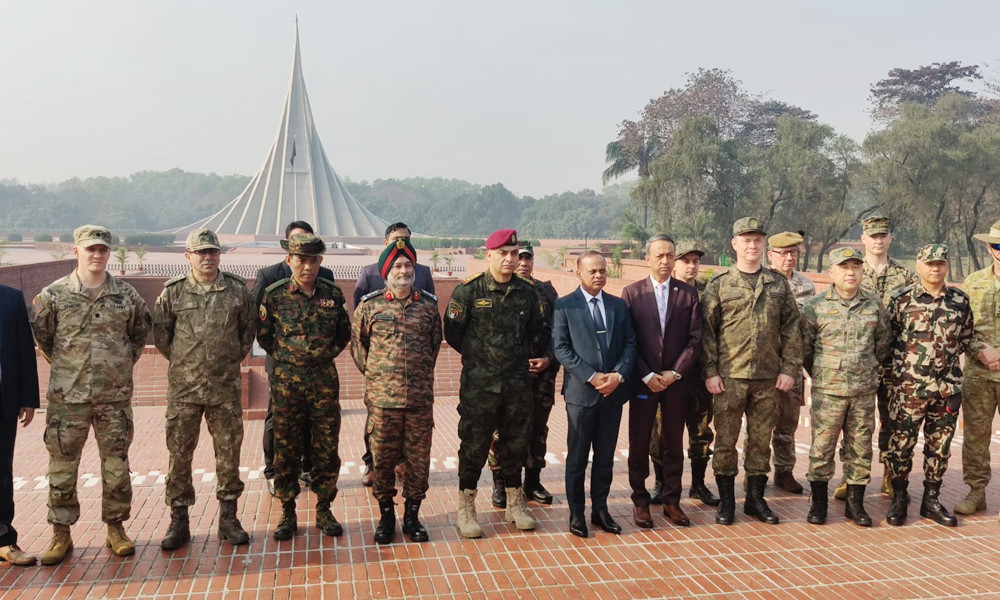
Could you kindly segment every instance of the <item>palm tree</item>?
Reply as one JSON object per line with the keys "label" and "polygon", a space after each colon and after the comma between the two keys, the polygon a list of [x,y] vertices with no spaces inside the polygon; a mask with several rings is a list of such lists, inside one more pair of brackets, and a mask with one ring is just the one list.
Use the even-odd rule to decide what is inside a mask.
{"label": "palm tree", "polygon": [[[606,161],[610,165],[602,172],[602,184],[606,185],[611,180],[637,169],[640,180],[645,180],[649,177],[651,163],[659,155],[661,148],[658,138],[642,130],[641,126],[633,121],[624,121],[618,139],[606,145]],[[648,198],[643,198],[643,227],[648,226],[648,214],[649,202]]]}

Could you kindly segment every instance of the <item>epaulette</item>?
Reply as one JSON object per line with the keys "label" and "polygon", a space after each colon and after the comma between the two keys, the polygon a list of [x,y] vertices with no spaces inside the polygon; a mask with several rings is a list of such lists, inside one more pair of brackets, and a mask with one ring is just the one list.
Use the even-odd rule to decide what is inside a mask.
{"label": "epaulette", "polygon": [[268,286],[265,290],[265,295],[269,293],[273,290],[281,287],[286,284],[289,280],[289,278],[285,278],[275,282]]}
{"label": "epaulette", "polygon": [[913,287],[912,285],[908,285],[898,290],[892,294],[891,299],[894,300],[900,296],[911,291]]}
{"label": "epaulette", "polygon": [[463,280],[463,283],[466,284],[470,283],[476,279],[484,275],[485,271],[483,271],[469,276]]}
{"label": "epaulette", "polygon": [[360,300],[362,303],[381,295],[383,290],[382,289],[376,290],[369,293],[363,296]]}
{"label": "epaulette", "polygon": [[333,286],[340,287],[331,279],[330,279],[322,277],[317,277],[317,282],[324,282],[329,284]]}
{"label": "epaulette", "polygon": [[950,289],[959,294],[968,300],[970,300],[971,299],[968,293],[963,290],[963,289],[953,286],[947,286],[949,290]]}
{"label": "epaulette", "polygon": [[530,286],[535,287],[535,282],[531,279],[523,276],[519,274],[515,273],[515,276],[525,282],[529,284]]}
{"label": "epaulette", "polygon": [[731,271],[727,270],[725,271],[721,271],[712,276],[707,282],[711,282],[729,273]]}
{"label": "epaulette", "polygon": [[172,278],[168,280],[164,283],[164,287],[168,287],[177,283],[183,281],[187,278],[187,274],[179,275]]}
{"label": "epaulette", "polygon": [[435,301],[439,300],[438,299],[435,295],[427,291],[422,289],[418,289],[419,293]]}
{"label": "epaulette", "polygon": [[233,279],[245,285],[247,280],[236,274],[225,271],[221,271],[221,274],[226,277]]}

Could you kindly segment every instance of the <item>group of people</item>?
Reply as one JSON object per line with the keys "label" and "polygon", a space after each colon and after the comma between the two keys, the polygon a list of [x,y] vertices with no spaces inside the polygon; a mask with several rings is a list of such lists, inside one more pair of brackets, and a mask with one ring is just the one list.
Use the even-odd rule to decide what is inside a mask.
{"label": "group of people", "polygon": [[[810,279],[796,271],[802,235],[786,231],[767,238],[758,218],[736,220],[731,241],[737,263],[706,281],[698,276],[703,249],[662,235],[651,236],[644,251],[650,275],[625,287],[620,298],[606,292],[607,260],[594,250],[577,258],[578,289],[560,298],[551,284],[533,279],[534,249],[511,229],[497,230],[486,241],[487,270],[464,279],[455,289],[441,317],[429,270],[418,262],[406,224],[390,224],[378,262],[364,271],[355,290],[353,318],[331,272],[321,266],[327,246],[304,221],[290,223],[282,242],[287,259],[259,272],[252,291],[242,279],[218,268],[222,247],[212,230],[196,229],[185,240],[189,273],[167,281],[151,312],[134,288],[106,272],[113,237],[103,226],[85,225],[74,231],[75,270],[45,288],[26,309],[21,292],[0,285],[0,560],[24,566],[37,559],[19,548],[13,523],[13,447],[17,425],[28,426],[39,401],[34,345],[51,365],[44,437],[49,456],[48,520],[54,533],[39,562],[58,565],[73,548],[71,527],[80,517],[77,482],[81,451],[93,428],[101,460],[102,519],[107,525],[106,545],[119,557],[135,553],[123,525],[131,511],[132,371],[151,331],[156,349],[169,361],[166,417],[168,529],[160,547],[175,551],[190,540],[189,509],[195,502],[191,462],[204,418],[214,442],[220,539],[235,545],[250,540],[236,514],[244,486],[239,474],[242,423],[240,365],[255,339],[266,352],[270,396],[264,446],[267,487],[283,506],[272,537],[285,541],[297,534],[296,498],[307,484],[316,496],[315,527],[330,537],[344,532],[330,508],[338,493],[341,415],[336,357],[348,347],[365,383],[365,482],[380,506],[374,540],[381,545],[395,540],[397,480],[404,499],[402,532],[416,543],[429,540],[418,513],[427,491],[433,426],[434,368],[443,339],[461,356],[457,527],[464,538],[482,537],[476,506],[478,483],[487,462],[494,477],[492,501],[519,530],[535,529],[527,501],[550,504],[554,497],[541,483],[557,372],[561,365],[568,426],[565,484],[571,534],[587,537],[585,473],[590,462],[590,524],[613,534],[622,530],[607,508],[623,407],[629,403],[628,473],[635,526],[654,528],[651,506],[658,503],[670,524],[691,524],[680,505],[684,429],[688,432],[692,498],[717,508],[716,523],[734,523],[739,436],[745,418],[744,513],[768,524],[780,521],[764,499],[773,446],[775,485],[795,494],[804,490],[794,477],[794,439],[807,378],[812,380],[809,523],[824,524],[838,440],[844,478],[833,496],[846,500],[845,515],[861,527],[873,524],[863,504],[871,473],[877,409],[884,492],[892,495],[887,521],[898,526],[906,521],[913,452],[921,427],[925,435],[922,516],[953,527],[957,519],[939,503],[939,493],[960,406],[965,398],[964,476],[971,490],[954,511],[966,515],[985,509],[990,469],[990,427],[1000,399],[1000,220],[977,238],[988,244],[993,264],[967,277],[964,291],[947,286],[948,248],[936,243],[919,249],[914,272],[888,258],[891,236],[888,219],[875,215],[862,221],[864,253],[847,246],[829,252],[831,288],[817,295]],[[718,497],[705,483],[711,457]],[[646,489],[652,460],[655,487]]]}

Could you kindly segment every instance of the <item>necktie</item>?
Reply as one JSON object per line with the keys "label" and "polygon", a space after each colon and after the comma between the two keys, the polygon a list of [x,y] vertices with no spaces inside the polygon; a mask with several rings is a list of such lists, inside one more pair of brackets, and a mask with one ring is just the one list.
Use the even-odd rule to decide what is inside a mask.
{"label": "necktie", "polygon": [[593,298],[589,301],[592,305],[592,314],[596,332],[600,347],[602,359],[602,370],[606,368],[608,351],[606,336],[606,329],[605,322],[599,307],[597,298]]}
{"label": "necktie", "polygon": [[664,331],[665,327],[665,319],[667,310],[666,285],[665,283],[656,285],[656,293],[657,307],[661,332],[661,335]]}

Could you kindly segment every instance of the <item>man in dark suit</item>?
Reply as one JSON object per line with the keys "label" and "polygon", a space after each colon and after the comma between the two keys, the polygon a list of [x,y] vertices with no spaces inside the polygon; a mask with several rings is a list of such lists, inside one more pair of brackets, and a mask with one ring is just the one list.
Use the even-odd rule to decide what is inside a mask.
{"label": "man in dark suit", "polygon": [[[353,296],[355,309],[360,303],[362,298],[368,294],[386,287],[386,282],[379,272],[378,264],[374,263],[365,267],[357,280]],[[414,264],[413,288],[435,294],[435,288],[430,268],[423,264]],[[388,225],[385,234],[384,246],[387,246],[399,239],[411,237],[411,231],[405,223],[398,222]],[[362,483],[366,486],[373,486],[373,459],[370,447],[369,435],[366,428],[364,435],[365,452],[362,458],[365,464],[365,472],[362,478]],[[400,466],[405,457],[400,455]]]}
{"label": "man in dark suit", "polygon": [[17,545],[18,534],[12,524],[14,515],[13,482],[13,457],[18,421],[25,427],[32,421],[35,409],[39,407],[39,387],[33,338],[29,324],[25,301],[21,292],[11,287],[0,285],[0,560],[10,564],[24,566],[34,564],[37,557],[23,552]]}
{"label": "man in dark suit", "polygon": [[687,526],[691,522],[679,506],[683,465],[683,433],[686,421],[691,381],[700,354],[702,319],[697,289],[671,277],[675,256],[675,243],[667,235],[654,235],[647,241],[645,259],[651,275],[624,288],[622,298],[628,307],[637,339],[636,367],[630,379],[631,401],[629,412],[629,456],[628,463],[635,522],[639,527],[650,528],[654,526],[649,509],[651,497],[644,484],[649,472],[648,448],[657,410],[661,413],[661,433],[662,471],[656,479],[663,482],[662,499],[664,514],[674,525]]}
{"label": "man in dark suit", "polygon": [[[267,288],[278,281],[291,277],[291,270],[287,261],[283,260],[273,265],[258,270],[251,293],[256,306],[260,306]],[[262,443],[265,461],[264,473],[269,493],[274,496],[274,436],[271,401],[269,396]],[[311,482],[311,462],[309,454],[310,442],[310,431],[308,427],[303,427],[303,453],[301,466],[300,479],[305,486]],[[296,234],[314,234],[312,226],[304,221],[293,221],[286,226],[285,235],[286,241]],[[334,281],[334,276],[331,270],[325,267],[319,267],[318,277]],[[269,354],[266,359],[265,367],[269,378],[272,377],[274,366],[273,358]]]}
{"label": "man in dark suit", "polygon": [[607,280],[605,258],[595,251],[586,251],[578,259],[576,270],[582,284],[575,292],[556,300],[552,336],[554,357],[565,369],[562,392],[566,403],[568,419],[568,449],[566,465],[566,489],[570,512],[570,532],[581,537],[587,537],[588,532],[584,514],[585,503],[584,482],[589,452],[593,448],[593,462],[591,476],[592,523],[611,533],[621,533],[621,528],[608,513],[607,500],[611,485],[614,454],[617,442],[623,405],[628,399],[628,391],[624,385],[626,374],[632,373],[636,351],[636,339],[626,305],[621,299],[601,292]]}

